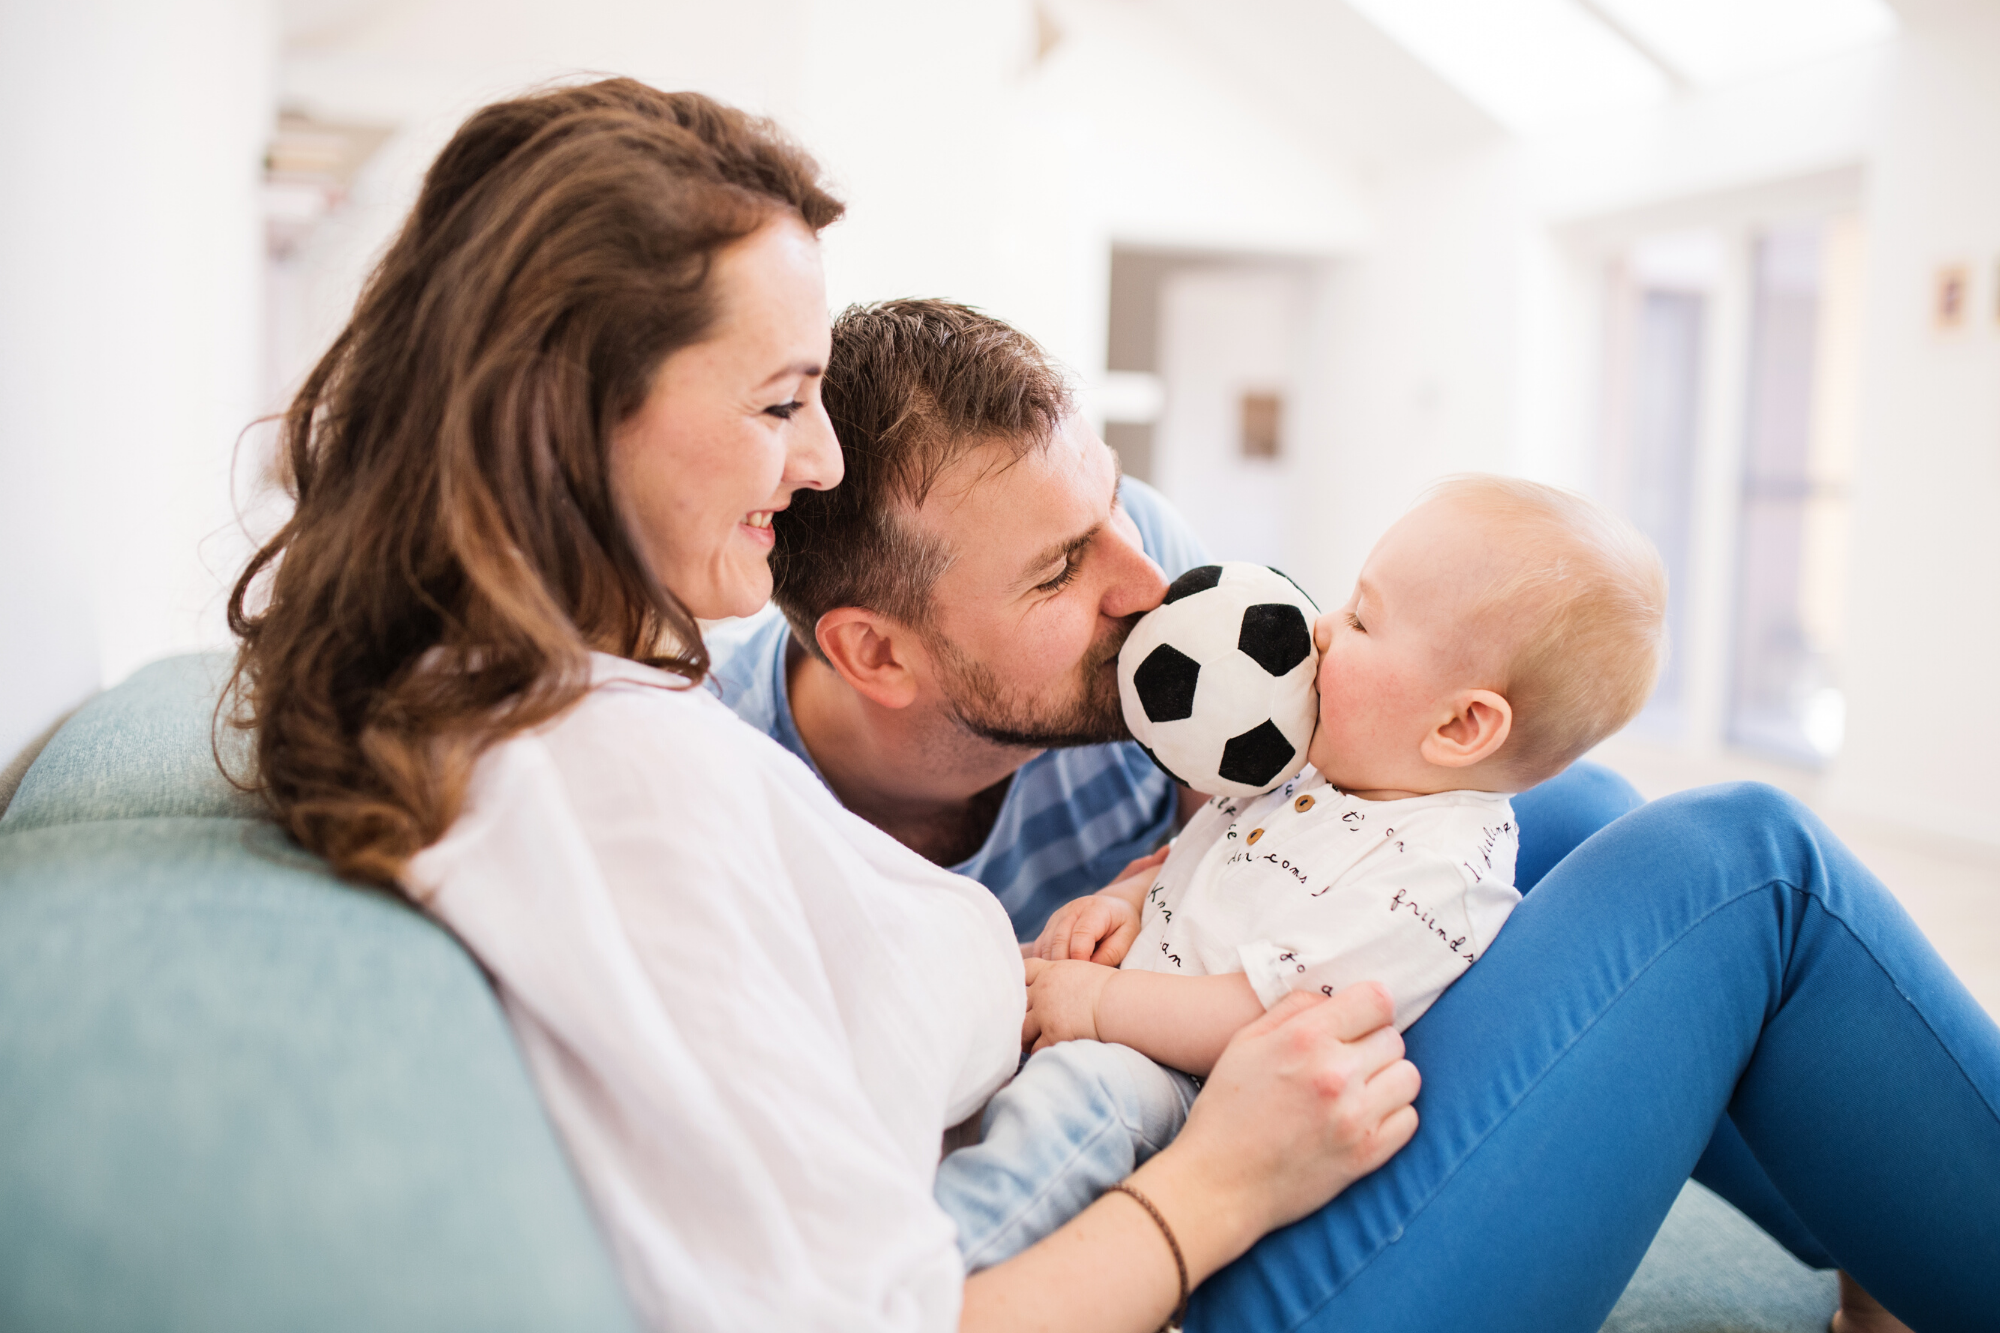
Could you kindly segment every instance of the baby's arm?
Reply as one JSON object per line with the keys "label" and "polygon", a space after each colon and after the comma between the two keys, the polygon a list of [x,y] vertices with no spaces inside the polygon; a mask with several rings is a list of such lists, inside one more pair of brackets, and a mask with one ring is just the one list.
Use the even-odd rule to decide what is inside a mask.
{"label": "baby's arm", "polygon": [[1111,968],[1081,961],[1034,962],[1028,963],[1029,994],[1026,1034],[1037,1049],[1064,1040],[1091,1039],[1128,1045],[1160,1063],[1199,1076],[1206,1076],[1235,1032],[1266,1011],[1244,973],[1189,977]]}

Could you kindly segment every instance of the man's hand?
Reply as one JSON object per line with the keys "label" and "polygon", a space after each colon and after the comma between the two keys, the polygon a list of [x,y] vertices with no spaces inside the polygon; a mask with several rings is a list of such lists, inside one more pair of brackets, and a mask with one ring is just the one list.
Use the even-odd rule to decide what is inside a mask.
{"label": "man's hand", "polygon": [[1083,961],[1046,961],[1032,958],[1025,963],[1028,992],[1022,1044],[1035,1051],[1062,1041],[1097,1039],[1096,1008],[1099,995],[1117,974],[1117,969]]}

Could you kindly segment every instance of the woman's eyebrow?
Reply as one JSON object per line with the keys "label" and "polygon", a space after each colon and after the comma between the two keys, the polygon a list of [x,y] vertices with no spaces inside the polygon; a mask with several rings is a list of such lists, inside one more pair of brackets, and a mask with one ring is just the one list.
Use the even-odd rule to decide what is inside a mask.
{"label": "woman's eyebrow", "polygon": [[785,367],[774,373],[756,387],[762,389],[785,379],[794,377],[815,378],[824,375],[824,367],[818,363],[800,362]]}

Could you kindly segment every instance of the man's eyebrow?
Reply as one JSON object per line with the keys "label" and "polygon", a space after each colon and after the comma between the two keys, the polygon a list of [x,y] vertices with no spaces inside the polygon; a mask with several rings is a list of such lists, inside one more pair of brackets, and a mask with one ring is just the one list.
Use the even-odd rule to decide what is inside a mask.
{"label": "man's eyebrow", "polygon": [[1101,519],[1084,532],[1057,542],[1036,555],[1023,568],[1023,582],[1040,582],[1039,573],[1059,560],[1065,561],[1077,551],[1089,545],[1103,528],[1104,523]]}
{"label": "man's eyebrow", "polygon": [[757,387],[761,389],[784,379],[794,377],[816,378],[824,375],[824,367],[818,363],[800,362],[785,367],[774,373]]}
{"label": "man's eyebrow", "polygon": [[[1104,527],[1106,520],[1100,520],[1082,533],[1055,543],[1038,554],[1023,567],[1024,580],[1040,581],[1034,576],[1059,560],[1066,561],[1073,553],[1090,544]],[[1122,479],[1122,461],[1113,450],[1113,484],[1110,505],[1114,513],[1119,503],[1118,487]]]}

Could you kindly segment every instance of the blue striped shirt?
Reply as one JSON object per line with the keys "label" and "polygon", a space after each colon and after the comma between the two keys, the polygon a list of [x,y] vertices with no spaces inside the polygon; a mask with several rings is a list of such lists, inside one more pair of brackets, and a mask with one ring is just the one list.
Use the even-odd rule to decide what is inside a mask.
{"label": "blue striped shirt", "polygon": [[[1172,834],[1177,813],[1177,789],[1132,742],[1047,750],[1017,769],[988,837],[974,856],[951,868],[988,886],[1008,911],[1020,940],[1034,939],[1057,906],[1102,887],[1130,861],[1151,851]],[[789,703],[786,674],[789,625],[773,607],[758,615],[710,634],[714,688],[728,706],[818,772],[797,731]],[[1129,477],[1120,484],[1123,507],[1139,531],[1145,551],[1171,578],[1209,559],[1198,540],[1161,494]]]}

